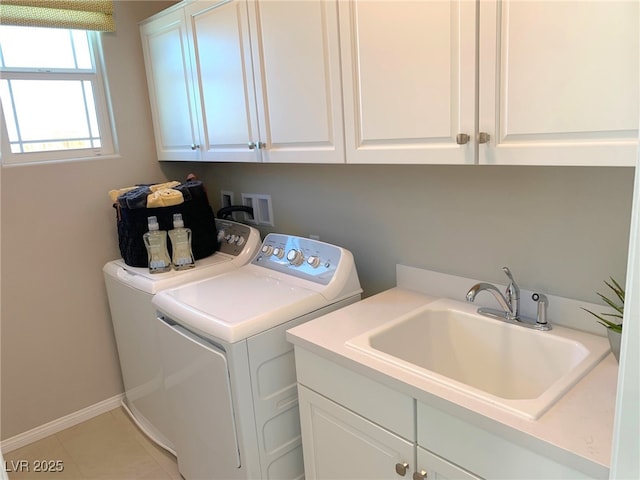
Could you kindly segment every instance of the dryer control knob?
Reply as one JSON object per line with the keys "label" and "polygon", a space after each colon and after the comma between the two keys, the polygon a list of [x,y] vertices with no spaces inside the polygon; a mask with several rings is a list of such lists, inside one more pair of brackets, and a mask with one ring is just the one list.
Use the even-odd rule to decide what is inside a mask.
{"label": "dryer control knob", "polygon": [[227,242],[230,244],[235,242],[237,237],[236,235],[229,235],[227,238]]}
{"label": "dryer control knob", "polygon": [[224,230],[220,230],[217,235],[217,241],[220,242],[225,238],[226,234]]}
{"label": "dryer control knob", "polygon": [[269,256],[271,256],[274,251],[274,250],[273,246],[269,245],[264,245],[261,249],[261,251],[264,255]]}
{"label": "dryer control knob", "polygon": [[316,268],[320,265],[321,261],[319,256],[313,255],[315,256],[310,256],[307,260],[307,262],[311,267]]}
{"label": "dryer control knob", "polygon": [[295,266],[299,266],[303,263],[304,259],[304,256],[302,252],[294,249],[291,249],[287,254],[287,259],[291,264]]}
{"label": "dryer control knob", "polygon": [[281,247],[276,247],[275,249],[274,247],[273,253],[277,258],[282,259],[284,256],[284,249],[280,248]]}
{"label": "dryer control knob", "polygon": [[245,238],[242,236],[237,236],[236,241],[236,245],[241,246],[245,243]]}

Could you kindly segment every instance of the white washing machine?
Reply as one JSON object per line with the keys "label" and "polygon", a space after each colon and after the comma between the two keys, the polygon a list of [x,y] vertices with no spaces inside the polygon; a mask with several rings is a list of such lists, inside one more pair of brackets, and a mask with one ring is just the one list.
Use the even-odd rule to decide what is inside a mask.
{"label": "white washing machine", "polygon": [[179,469],[185,480],[238,479],[302,479],[304,475],[293,348],[285,339],[286,329],[357,301],[361,298],[361,290],[352,254],[345,249],[315,240],[279,234],[268,234],[255,258],[247,265],[219,276],[161,292],[152,299],[159,312],[157,323],[168,401],[176,416],[175,444]]}
{"label": "white washing machine", "polygon": [[123,405],[136,423],[151,439],[170,452],[175,453],[173,438],[173,421],[166,403],[163,382],[163,375],[156,326],[156,311],[150,300],[160,291],[205,278],[209,278],[237,268],[248,263],[258,251],[261,243],[259,231],[249,226],[231,221],[216,219],[216,227],[218,231],[219,251],[208,257],[196,261],[194,269],[152,274],[146,268],[130,267],[121,259],[107,263],[103,270],[125,391]]}

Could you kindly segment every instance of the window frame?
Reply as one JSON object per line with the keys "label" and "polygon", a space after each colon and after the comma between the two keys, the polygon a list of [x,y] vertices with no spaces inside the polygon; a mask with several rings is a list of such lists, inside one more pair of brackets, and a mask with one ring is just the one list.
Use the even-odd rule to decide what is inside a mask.
{"label": "window frame", "polygon": [[[47,80],[59,80],[90,81],[93,89],[95,110],[99,130],[101,147],[95,148],[52,150],[39,152],[17,153],[12,152],[5,120],[5,107],[0,101],[0,162],[3,166],[86,160],[108,157],[117,155],[116,133],[107,80],[104,67],[103,56],[100,32],[86,30],[89,44],[89,50],[94,70],[57,68],[52,69],[0,67],[0,78],[4,79]],[[9,114],[15,114],[12,108]]]}

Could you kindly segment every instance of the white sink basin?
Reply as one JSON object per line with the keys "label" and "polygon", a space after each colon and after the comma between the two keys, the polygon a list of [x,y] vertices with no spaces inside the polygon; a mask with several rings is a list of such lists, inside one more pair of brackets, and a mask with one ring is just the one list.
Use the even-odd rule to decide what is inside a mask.
{"label": "white sink basin", "polygon": [[609,353],[610,349],[606,338],[558,326],[545,332],[510,324],[477,314],[477,305],[446,299],[440,299],[406,315],[348,341],[348,346],[400,367],[405,371],[434,381],[509,411],[534,420],[541,415]]}

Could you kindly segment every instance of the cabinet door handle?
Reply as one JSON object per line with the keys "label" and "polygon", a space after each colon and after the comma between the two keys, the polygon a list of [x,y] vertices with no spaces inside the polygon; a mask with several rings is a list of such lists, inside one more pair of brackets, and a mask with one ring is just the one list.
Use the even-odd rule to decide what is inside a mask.
{"label": "cabinet door handle", "polygon": [[413,476],[413,480],[422,480],[427,478],[428,475],[426,470],[421,470],[418,472],[414,472]]}
{"label": "cabinet door handle", "polygon": [[409,464],[405,462],[401,462],[403,463],[396,463],[395,468],[396,473],[400,476],[405,476],[406,473],[409,467]]}
{"label": "cabinet door handle", "polygon": [[196,144],[191,144],[191,150],[196,150],[200,148],[200,145]]}
{"label": "cabinet door handle", "polygon": [[470,139],[470,136],[467,134],[463,133],[459,133],[456,137],[456,141],[458,145],[463,145],[468,143]]}
{"label": "cabinet door handle", "polygon": [[264,142],[258,142],[258,144],[257,145],[259,149],[263,149],[266,148],[266,143]]}
{"label": "cabinet door handle", "polygon": [[478,137],[478,143],[483,144],[488,143],[490,139],[490,135],[488,133],[484,132],[479,132]]}
{"label": "cabinet door handle", "polygon": [[254,150],[256,147],[257,146],[255,142],[250,142],[248,143],[248,147],[250,150]]}

